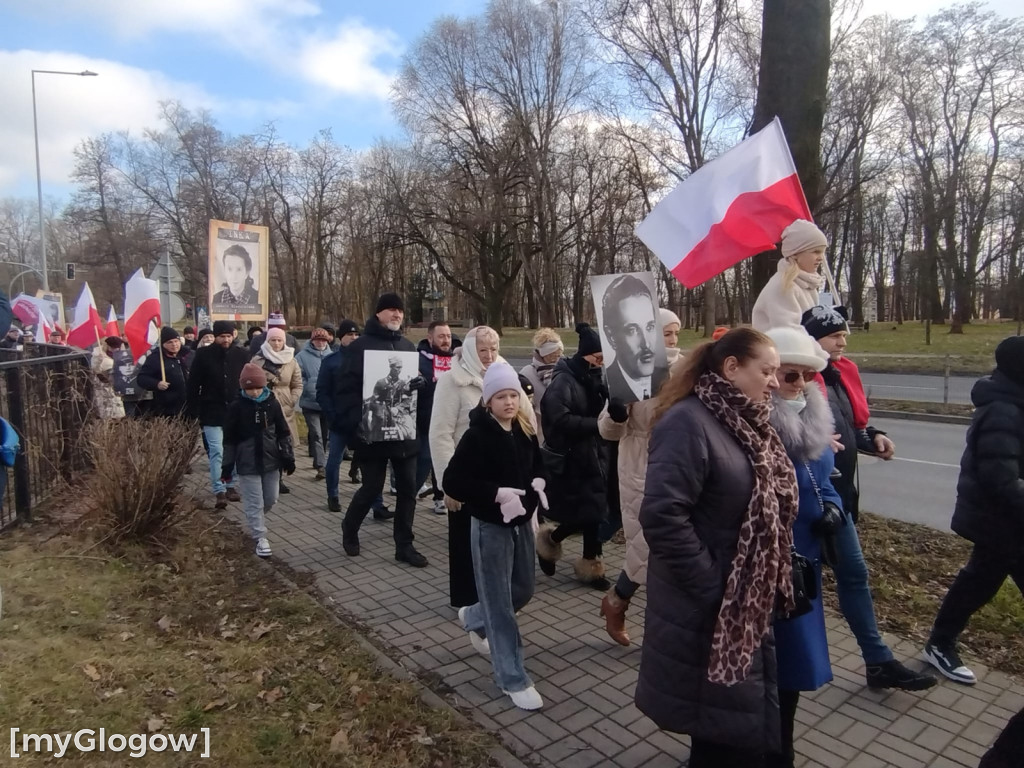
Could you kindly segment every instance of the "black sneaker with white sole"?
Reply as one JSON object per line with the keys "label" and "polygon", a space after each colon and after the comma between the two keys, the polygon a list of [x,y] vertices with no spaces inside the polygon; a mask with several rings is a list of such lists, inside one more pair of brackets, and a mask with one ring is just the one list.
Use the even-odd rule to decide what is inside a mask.
{"label": "black sneaker with white sole", "polygon": [[957,652],[955,644],[943,644],[929,643],[924,647],[923,658],[937,669],[944,676],[956,682],[967,685],[974,685],[976,681],[976,676],[962,661]]}

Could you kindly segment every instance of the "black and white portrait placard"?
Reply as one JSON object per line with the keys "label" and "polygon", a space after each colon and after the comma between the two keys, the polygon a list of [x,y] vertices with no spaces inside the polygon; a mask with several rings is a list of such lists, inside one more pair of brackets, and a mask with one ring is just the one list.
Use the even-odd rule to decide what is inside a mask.
{"label": "black and white portrait placard", "polygon": [[612,275],[593,276],[590,280],[604,360],[604,371],[610,397],[629,403],[653,397],[668,375],[668,363],[659,319],[657,295],[653,273],[638,272]]}
{"label": "black and white portrait placard", "polygon": [[209,232],[209,255],[208,276],[210,291],[210,316],[214,319],[265,321],[267,316],[269,260],[268,255],[269,231],[268,227],[211,220]]}
{"label": "black and white portrait placard", "polygon": [[362,417],[360,423],[360,439],[366,443],[390,442],[416,439],[417,392],[410,389],[408,382],[419,375],[419,353],[407,352],[365,350],[364,357]]}

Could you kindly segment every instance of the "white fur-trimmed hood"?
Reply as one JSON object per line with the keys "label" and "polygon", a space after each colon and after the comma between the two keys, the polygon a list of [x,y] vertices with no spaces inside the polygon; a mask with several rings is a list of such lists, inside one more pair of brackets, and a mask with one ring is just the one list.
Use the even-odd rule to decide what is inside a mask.
{"label": "white fur-trimmed hood", "polygon": [[775,392],[772,396],[772,407],[770,422],[779,435],[788,454],[798,461],[818,459],[826,450],[831,450],[831,438],[835,431],[831,409],[825,396],[816,382],[811,382],[805,388],[806,408],[798,414],[782,402],[782,398]]}

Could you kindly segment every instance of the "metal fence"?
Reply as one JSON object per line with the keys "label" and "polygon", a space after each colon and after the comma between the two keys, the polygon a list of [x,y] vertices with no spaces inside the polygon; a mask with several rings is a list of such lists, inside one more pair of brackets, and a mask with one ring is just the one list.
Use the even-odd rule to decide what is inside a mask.
{"label": "metal fence", "polygon": [[13,468],[0,467],[5,474],[0,513],[0,531],[19,521],[30,520],[34,508],[58,487],[86,468],[85,427],[92,401],[92,384],[88,352],[50,344],[28,344],[24,350],[0,349],[0,415],[7,419],[19,435],[21,446]]}

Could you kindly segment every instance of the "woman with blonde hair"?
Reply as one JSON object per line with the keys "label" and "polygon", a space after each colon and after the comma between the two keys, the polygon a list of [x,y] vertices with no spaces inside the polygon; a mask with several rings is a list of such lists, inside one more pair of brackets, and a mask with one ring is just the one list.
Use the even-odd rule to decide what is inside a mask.
{"label": "woman with blonde hair", "polygon": [[820,294],[825,284],[825,278],[818,272],[825,260],[827,240],[823,232],[810,221],[797,219],[782,232],[781,249],[783,257],[778,264],[776,274],[772,276],[756,299],[752,312],[752,326],[762,332],[774,328],[800,326],[804,312],[820,303]]}
{"label": "woman with blonde hair", "polygon": [[520,370],[520,374],[526,378],[533,386],[533,408],[537,425],[538,440],[543,443],[543,433],[540,410],[540,403],[554,373],[555,366],[564,353],[564,345],[558,333],[553,328],[543,327],[538,330],[533,337],[532,343],[534,348],[532,361]]}
{"label": "woman with blonde hair", "polygon": [[778,609],[793,610],[792,527],[798,509],[798,490],[794,469],[779,438],[769,422],[771,393],[778,388],[779,355],[770,337],[751,328],[738,328],[691,351],[681,369],[664,384],[656,402],[645,491],[639,518],[649,549],[645,634],[635,697],[637,708],[664,730],[691,735],[690,768],[763,767],[766,754],[781,749],[781,727],[772,623]]}

